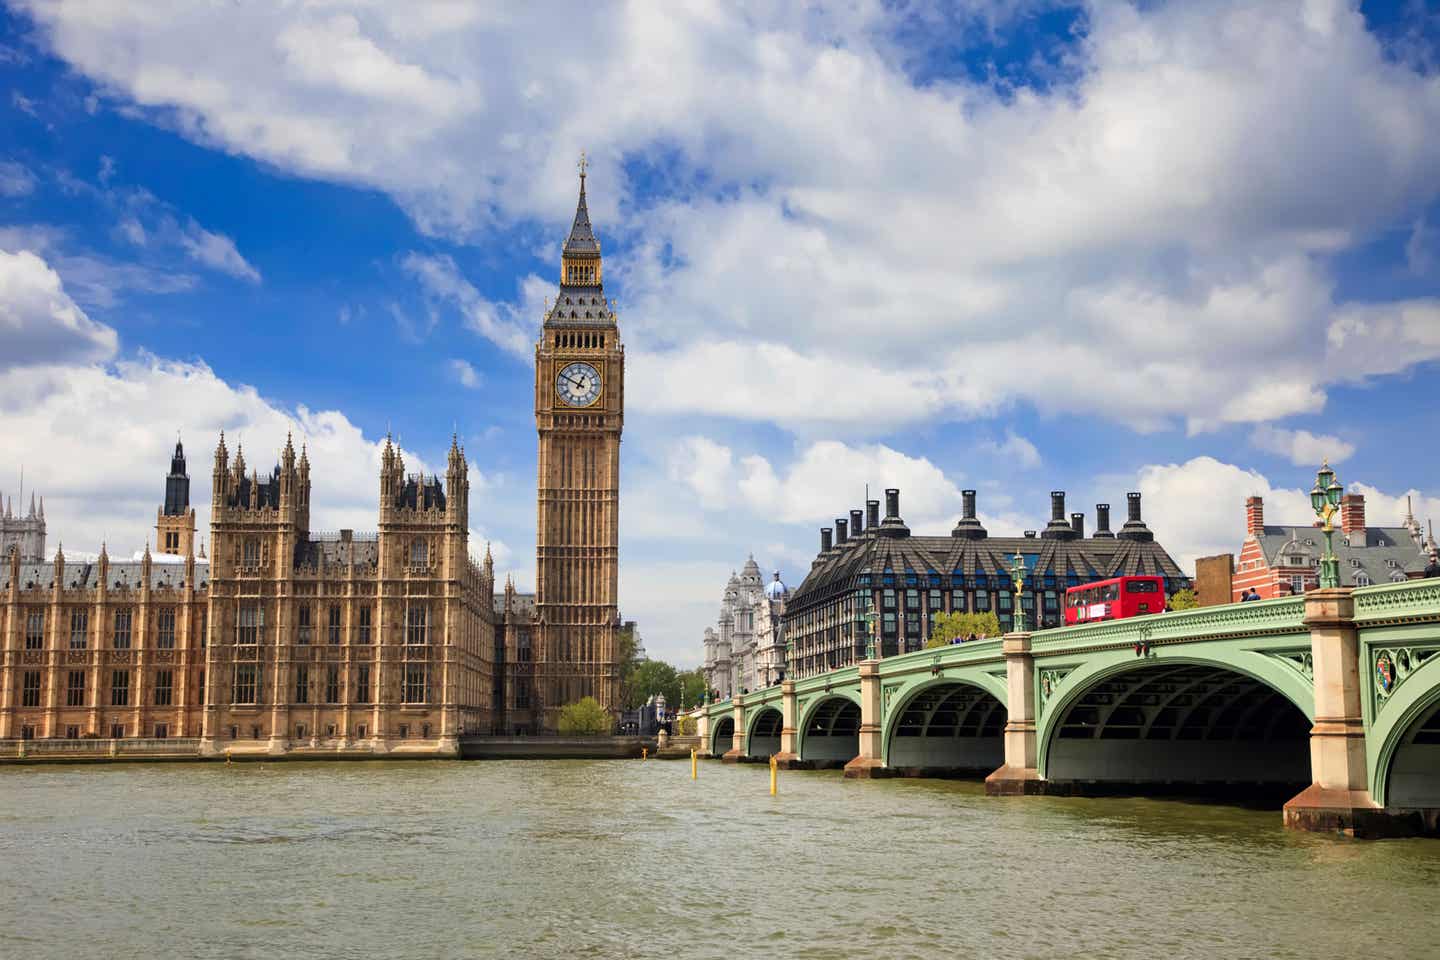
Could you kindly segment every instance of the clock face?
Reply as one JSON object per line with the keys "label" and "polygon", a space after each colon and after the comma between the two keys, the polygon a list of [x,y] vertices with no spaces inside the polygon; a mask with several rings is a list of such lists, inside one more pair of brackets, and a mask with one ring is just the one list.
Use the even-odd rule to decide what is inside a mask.
{"label": "clock face", "polygon": [[556,379],[556,391],[560,399],[569,406],[584,407],[593,404],[599,396],[601,388],[601,379],[599,373],[591,364],[577,361],[565,365],[559,372]]}

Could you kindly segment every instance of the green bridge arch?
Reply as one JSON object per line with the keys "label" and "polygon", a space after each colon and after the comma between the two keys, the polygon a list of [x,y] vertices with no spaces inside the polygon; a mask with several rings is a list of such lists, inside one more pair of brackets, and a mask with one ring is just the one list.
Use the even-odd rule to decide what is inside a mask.
{"label": "green bridge arch", "polygon": [[891,681],[882,685],[882,706],[883,714],[882,757],[887,766],[891,766],[892,746],[900,720],[917,699],[942,687],[968,687],[997,700],[1002,713],[1001,718],[1002,725],[1007,707],[1007,689],[1003,677],[977,667],[959,669],[951,667],[914,674],[897,681]]}
{"label": "green bridge arch", "polygon": [[[798,703],[799,708],[796,729],[796,753],[801,761],[812,763],[846,763],[858,753],[858,726],[861,703],[858,693],[848,688],[810,695]],[[856,729],[854,734],[811,736],[811,726],[824,716],[821,712],[834,710],[837,704],[847,705],[854,710]],[[839,755],[848,752],[848,756]]]}
{"label": "green bridge arch", "polygon": [[1063,722],[1084,697],[1105,683],[1134,675],[1137,683],[1149,682],[1139,675],[1169,667],[1180,668],[1188,666],[1209,668],[1219,674],[1229,674],[1248,679],[1292,704],[1309,721],[1314,722],[1313,685],[1302,668],[1271,652],[1237,646],[1232,640],[1218,643],[1155,648],[1145,657],[1137,657],[1131,648],[1088,653],[1075,665],[1044,662],[1037,658],[1037,715],[1036,731],[1037,767],[1040,777],[1052,780],[1055,743]]}
{"label": "green bridge arch", "polygon": [[[1368,737],[1370,763],[1369,780],[1373,799],[1381,806],[1391,806],[1396,759],[1412,730],[1440,701],[1440,654],[1434,654],[1414,670],[1385,702],[1376,704],[1375,716]],[[1369,687],[1373,687],[1373,673],[1363,679]]]}

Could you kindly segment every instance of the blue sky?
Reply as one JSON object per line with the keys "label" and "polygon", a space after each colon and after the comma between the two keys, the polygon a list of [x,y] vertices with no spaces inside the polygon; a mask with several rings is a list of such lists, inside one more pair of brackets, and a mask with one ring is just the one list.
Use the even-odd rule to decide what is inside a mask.
{"label": "blue sky", "polygon": [[1372,522],[1395,522],[1409,492],[1420,516],[1440,512],[1434,378],[1440,367],[1440,17],[1422,2],[991,3],[987,0],[753,6],[699,3],[532,6],[524,12],[439,3],[275,5],[12,3],[0,16],[0,328],[11,349],[0,351],[0,491],[14,495],[20,470],[47,499],[52,548],[141,550],[177,430],[185,437],[200,491],[220,427],[259,463],[294,429],[313,450],[317,527],[374,527],[378,441],[393,430],[412,464],[439,465],[454,429],[471,458],[474,552],[493,540],[501,571],[533,583],[534,470],[531,347],[574,205],[577,152],[591,155],[590,201],[628,349],[621,600],[655,654],[692,664],[728,576],[750,553],[798,584],[823,525],[881,487],[898,486],[912,527],[944,533],[970,486],[993,533],[1042,526],[1051,489],[1067,489],[1074,511],[1142,489],[1150,526],[1180,560],[1239,546],[1244,495],[1264,493],[1275,518],[1297,520],[1321,455],[1370,498]]}

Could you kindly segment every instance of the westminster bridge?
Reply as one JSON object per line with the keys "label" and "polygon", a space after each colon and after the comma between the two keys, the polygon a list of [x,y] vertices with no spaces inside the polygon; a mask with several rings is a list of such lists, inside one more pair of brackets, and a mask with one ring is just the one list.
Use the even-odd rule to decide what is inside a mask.
{"label": "westminster bridge", "polygon": [[1299,790],[1283,808],[1286,826],[1364,836],[1440,831],[1440,655],[1440,580],[1430,579],[1356,589],[1325,589],[1300,596],[1023,633],[917,651],[783,683],[703,707],[699,727],[704,755],[739,761],[775,758],[786,767],[841,766],[850,777],[985,775],[988,794],[1099,793],[1162,789],[1274,797],[1277,791]]}

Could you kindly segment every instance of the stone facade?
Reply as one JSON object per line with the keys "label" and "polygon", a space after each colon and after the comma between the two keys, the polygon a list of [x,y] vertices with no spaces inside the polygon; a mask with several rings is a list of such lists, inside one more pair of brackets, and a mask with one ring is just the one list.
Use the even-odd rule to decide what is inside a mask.
{"label": "stone facade", "polygon": [[5,655],[0,674],[0,738],[198,738],[201,753],[457,755],[459,735],[503,728],[503,704],[495,700],[496,643],[492,560],[474,564],[468,553],[468,468],[461,449],[452,441],[445,478],[407,475],[400,453],[386,440],[379,482],[379,529],[375,535],[319,534],[310,531],[310,463],[287,441],[280,463],[265,477],[247,470],[240,450],[232,460],[222,435],[213,459],[211,562],[200,562],[192,552],[180,563],[158,563],[147,548],[141,562],[111,563],[103,546],[95,563],[66,561],[62,549],[51,563],[26,562],[14,551],[0,574],[0,637]]}
{"label": "stone facade", "polygon": [[788,592],[777,570],[768,586],[763,582],[758,565],[751,555],[739,574],[732,573],[724,591],[716,628],[706,628],[704,635],[704,675],[709,689],[723,699],[735,692],[766,687],[783,679],[786,667],[783,619]]}
{"label": "stone facade", "polygon": [[613,713],[621,709],[618,649],[618,524],[620,449],[624,407],[624,353],[612,304],[604,295],[601,250],[588,218],[583,157],[575,221],[563,249],[559,293],[547,310],[535,352],[535,410],[538,439],[537,492],[537,556],[532,704],[538,723],[552,729],[563,706],[590,695]]}
{"label": "stone facade", "polygon": [[23,499],[21,510],[17,512],[11,500],[0,495],[0,558],[8,557],[13,550],[17,551],[22,562],[37,563],[44,559],[46,552],[46,528],[43,497],[39,498],[37,508],[36,495],[32,492],[28,513],[24,509]]}

